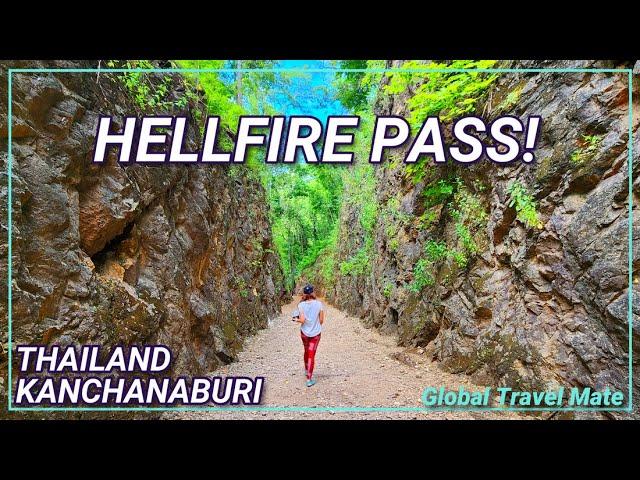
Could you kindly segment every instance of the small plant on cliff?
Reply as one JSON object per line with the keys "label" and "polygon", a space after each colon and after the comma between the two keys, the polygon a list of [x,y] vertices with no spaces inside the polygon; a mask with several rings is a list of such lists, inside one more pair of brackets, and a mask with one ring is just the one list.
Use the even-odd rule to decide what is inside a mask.
{"label": "small plant on cliff", "polygon": [[430,262],[435,262],[447,258],[449,250],[444,242],[430,240],[425,243],[424,250]]}
{"label": "small plant on cliff", "polygon": [[362,227],[364,231],[368,233],[372,232],[377,219],[377,203],[374,198],[370,201],[365,202],[362,206],[360,214],[360,222]]}
{"label": "small plant on cliff", "polygon": [[472,255],[478,252],[478,248],[474,237],[486,223],[487,213],[482,205],[478,196],[470,192],[468,188],[459,181],[458,186],[451,209],[451,215],[455,222],[455,227],[456,233],[466,255]]}
{"label": "small plant on cliff", "polygon": [[510,91],[504,99],[498,106],[497,109],[501,111],[507,110],[515,106],[518,102],[520,98],[523,87],[521,86]]}
{"label": "small plant on cliff", "polygon": [[[169,100],[173,79],[173,75],[169,74],[162,74],[160,78],[153,81],[150,73],[137,71],[119,73],[119,77],[130,95],[141,109],[146,110],[156,108],[170,108],[176,106],[183,107],[187,105],[192,96],[191,90],[187,89],[184,95],[175,103]],[[122,65],[118,65],[114,60],[107,61],[107,66],[111,68],[116,67],[125,68],[133,70],[138,69],[153,69],[154,65],[149,60],[130,60],[124,61]]]}
{"label": "small plant on cliff", "polygon": [[387,282],[384,286],[382,291],[384,296],[388,299],[391,295],[393,290],[393,285],[391,282]]}
{"label": "small plant on cliff", "polygon": [[[400,224],[400,226],[405,225],[412,221],[412,215],[403,211],[401,208],[401,203],[399,197],[391,197],[387,202],[385,207],[382,212],[385,218],[384,219],[390,222],[396,222]],[[397,229],[393,231],[397,234]],[[393,235],[388,234],[389,237]]]}
{"label": "small plant on cliff", "polygon": [[429,186],[424,190],[423,195],[425,202],[425,206],[428,208],[442,203],[452,196],[455,190],[460,185],[460,181],[459,177],[454,179],[441,179],[437,182]]}
{"label": "small plant on cliff", "polygon": [[592,158],[600,147],[602,141],[602,137],[598,135],[584,135],[582,138],[582,146],[574,150],[570,158],[572,163],[579,165]]}
{"label": "small plant on cliff", "polygon": [[371,72],[345,71],[343,70],[372,69],[376,69],[384,68],[386,62],[382,61],[360,60],[343,60],[338,62],[339,67],[344,71],[337,71],[335,75],[334,86],[337,100],[350,111],[358,113],[367,110],[371,101],[371,96],[380,80],[381,74],[375,74]]}
{"label": "small plant on cliff", "polygon": [[468,227],[459,221],[455,226],[456,233],[464,248],[466,252],[473,254],[477,253],[478,249],[477,245]]}
{"label": "small plant on cliff", "polygon": [[434,224],[437,219],[437,213],[432,210],[427,210],[417,218],[417,226],[418,230],[425,230],[429,228]]}
{"label": "small plant on cliff", "polygon": [[527,192],[525,188],[520,182],[516,181],[509,186],[507,190],[510,196],[509,206],[515,208],[517,214],[517,218],[524,223],[527,227],[541,229],[543,226],[536,209],[536,203],[531,195]]}
{"label": "small plant on cliff", "polygon": [[451,260],[460,268],[464,268],[468,260],[466,254],[455,249],[449,248],[445,242],[441,241],[430,240],[425,243],[424,249],[425,257],[418,259],[413,270],[413,280],[407,287],[412,293],[420,293],[424,287],[433,285],[435,281],[433,272],[437,264],[446,260]]}
{"label": "small plant on cliff", "polygon": [[248,290],[246,281],[243,278],[237,277],[234,281],[236,289],[237,289],[241,297],[246,298],[247,298],[249,294],[249,290]]}
{"label": "small plant on cliff", "polygon": [[449,248],[446,243],[430,240],[425,245],[424,250],[428,260],[432,265],[442,260],[451,259],[461,268],[465,268],[467,261],[467,257],[465,253],[452,248]]}
{"label": "small plant on cliff", "polygon": [[424,287],[434,285],[434,279],[431,270],[433,263],[427,259],[421,258],[416,263],[413,270],[413,281],[408,286],[409,291],[417,294],[421,292]]}
{"label": "small plant on cliff", "polygon": [[342,275],[360,276],[368,272],[371,266],[371,260],[373,248],[373,239],[369,236],[366,240],[364,245],[351,257],[347,260],[342,262],[340,265],[340,271]]}

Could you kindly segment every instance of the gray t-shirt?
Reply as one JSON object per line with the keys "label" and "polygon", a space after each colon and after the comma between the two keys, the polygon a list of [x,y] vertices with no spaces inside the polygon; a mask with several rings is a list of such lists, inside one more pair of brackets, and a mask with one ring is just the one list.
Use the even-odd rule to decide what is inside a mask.
{"label": "gray t-shirt", "polygon": [[304,315],[305,320],[301,327],[301,331],[308,337],[314,337],[321,333],[321,325],[319,319],[320,311],[324,310],[323,304],[319,300],[309,300],[301,302],[298,306],[299,310],[301,310]]}

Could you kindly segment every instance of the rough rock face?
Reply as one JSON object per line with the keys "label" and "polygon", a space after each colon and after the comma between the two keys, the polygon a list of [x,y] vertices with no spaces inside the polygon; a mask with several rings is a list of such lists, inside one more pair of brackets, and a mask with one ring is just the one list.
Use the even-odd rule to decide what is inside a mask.
{"label": "rough rock face", "polygon": [[[279,311],[281,273],[273,250],[262,185],[240,168],[179,166],[167,167],[118,166],[113,150],[106,165],[91,164],[98,115],[134,115],[138,108],[118,77],[106,74],[26,74],[13,75],[13,344],[99,344],[108,347],[118,344],[166,344],[174,354],[173,374],[202,374],[232,360],[246,335],[264,326]],[[0,376],[6,379],[7,357],[6,235],[1,242],[3,287],[0,296],[3,318],[0,324]],[[7,156],[7,87],[5,66],[0,67],[0,167],[5,173]],[[185,87],[180,76],[173,77],[168,110],[154,113],[178,113],[177,99]],[[192,104],[181,109],[191,117],[186,148],[196,149],[199,137]],[[6,232],[7,181],[4,174],[0,204],[3,226]],[[58,62],[46,66],[69,67],[95,66],[86,63]],[[6,409],[6,385],[2,384],[0,404]]]}
{"label": "rough rock face", "polygon": [[[522,389],[556,385],[615,389],[628,392],[628,203],[628,137],[629,115],[627,74],[556,73],[552,74],[504,74],[493,86],[477,113],[489,119],[502,112],[520,116],[540,113],[544,121],[534,164],[499,167],[485,161],[468,168],[435,169],[430,185],[451,172],[460,177],[466,189],[475,195],[488,217],[475,238],[478,249],[464,268],[452,268],[451,261],[439,264],[434,273],[435,283],[416,295],[404,287],[413,279],[413,268],[429,239],[455,245],[459,240],[447,205],[433,209],[434,217],[429,228],[417,228],[415,219],[424,214],[424,181],[414,185],[405,179],[405,166],[391,161],[377,169],[377,200],[382,209],[394,197],[402,222],[381,217],[376,225],[372,272],[363,277],[341,276],[328,294],[339,306],[386,331],[398,333],[401,344],[424,346],[448,370],[472,374],[479,380]],[[509,205],[508,186],[517,179],[534,195],[543,228],[527,228]],[[347,204],[342,212],[339,261],[351,257],[362,245],[357,214]],[[636,79],[633,126],[633,191],[634,211],[640,184],[638,177],[640,106]],[[378,100],[377,114],[406,115],[406,94]],[[506,65],[537,67],[614,67],[606,62],[521,62]],[[639,297],[636,290],[633,305],[633,343],[635,372],[640,358]],[[634,291],[640,260],[640,222],[636,211],[634,220],[633,265]],[[597,149],[573,162],[572,153],[584,147],[584,135],[599,136]],[[633,385],[634,405],[640,403],[640,384],[636,374]],[[518,90],[518,102],[508,101],[507,94]],[[391,238],[387,235],[392,221],[398,228]]]}

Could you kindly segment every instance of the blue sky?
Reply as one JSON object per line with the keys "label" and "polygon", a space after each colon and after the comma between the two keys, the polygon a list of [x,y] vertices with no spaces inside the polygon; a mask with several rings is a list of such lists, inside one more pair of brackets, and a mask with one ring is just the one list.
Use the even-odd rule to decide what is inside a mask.
{"label": "blue sky", "polygon": [[[291,103],[285,92],[279,97],[274,98],[275,102],[285,115],[312,115],[325,122],[327,116],[347,113],[344,108],[335,98],[335,91],[333,84],[335,73],[302,73],[298,75],[292,74],[286,74],[292,81],[290,92],[299,104],[297,105]],[[328,61],[318,60],[284,60],[279,62],[279,66],[283,68],[298,68],[302,70],[310,68],[322,68],[333,67]]]}

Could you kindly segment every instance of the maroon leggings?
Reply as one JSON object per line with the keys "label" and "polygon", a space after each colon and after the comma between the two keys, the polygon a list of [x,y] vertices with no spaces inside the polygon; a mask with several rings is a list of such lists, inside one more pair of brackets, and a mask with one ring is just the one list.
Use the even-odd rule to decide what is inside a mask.
{"label": "maroon leggings", "polygon": [[315,355],[318,345],[320,340],[321,334],[313,337],[309,337],[301,332],[301,336],[304,347],[304,360],[305,368],[307,372],[307,379],[311,379],[312,377],[314,367]]}

